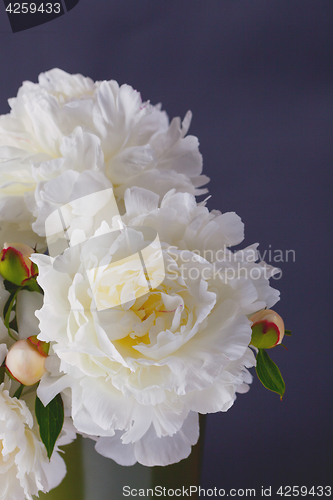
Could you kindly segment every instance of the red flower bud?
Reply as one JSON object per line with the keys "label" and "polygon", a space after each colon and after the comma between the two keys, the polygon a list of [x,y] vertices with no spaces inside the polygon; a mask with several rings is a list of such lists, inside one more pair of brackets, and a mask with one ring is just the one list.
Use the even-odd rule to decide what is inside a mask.
{"label": "red flower bud", "polygon": [[34,336],[27,339],[19,340],[11,347],[7,355],[5,363],[7,369],[10,375],[19,382],[24,385],[29,386],[36,384],[46,372],[45,366],[45,360],[47,356],[48,345],[46,342],[38,341],[37,337]]}
{"label": "red flower bud", "polygon": [[38,273],[38,268],[29,258],[34,251],[32,248],[27,245],[19,243],[10,243],[12,244],[5,243],[4,247],[0,254],[0,273],[3,277],[5,279],[19,286],[23,284],[24,281],[37,275]]}
{"label": "red flower bud", "polygon": [[249,320],[253,322],[252,329],[251,345],[263,349],[271,348],[281,343],[283,338],[285,329],[283,320],[279,314],[272,310],[261,310],[253,315]]}

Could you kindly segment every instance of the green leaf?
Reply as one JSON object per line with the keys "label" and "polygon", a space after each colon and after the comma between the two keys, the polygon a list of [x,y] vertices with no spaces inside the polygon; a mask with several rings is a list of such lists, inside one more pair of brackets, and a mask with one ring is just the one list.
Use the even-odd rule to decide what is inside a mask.
{"label": "green leaf", "polygon": [[279,394],[281,401],[285,391],[285,383],[283,379],[279,369],[276,364],[272,361],[264,349],[259,349],[256,359],[257,362],[256,371],[259,379],[266,388],[270,390]]}
{"label": "green leaf", "polygon": [[284,335],[289,336],[293,335],[291,334],[293,333],[289,330],[285,330]]}
{"label": "green leaf", "polygon": [[0,369],[0,385],[4,380],[5,370],[5,366],[1,366]]}
{"label": "green leaf", "polygon": [[3,283],[6,290],[11,293],[16,291],[16,290],[21,287],[7,280],[4,280]]}
{"label": "green leaf", "polygon": [[9,324],[9,328],[16,331],[17,333],[18,329],[17,319],[16,314],[12,321],[11,319]]}
{"label": "green leaf", "polygon": [[59,394],[45,407],[38,397],[36,397],[35,410],[37,421],[39,425],[41,439],[46,448],[48,457],[50,460],[57,439],[62,429],[64,420],[64,405],[60,394]]}
{"label": "green leaf", "polygon": [[13,398],[14,397],[17,397],[15,398],[19,399],[25,386],[22,384],[21,383],[19,387],[14,394]]}

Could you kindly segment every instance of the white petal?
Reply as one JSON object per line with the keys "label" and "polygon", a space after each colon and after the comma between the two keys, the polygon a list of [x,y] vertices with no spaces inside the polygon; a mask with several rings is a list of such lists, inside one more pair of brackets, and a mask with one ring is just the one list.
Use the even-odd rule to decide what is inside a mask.
{"label": "white petal", "polygon": [[135,455],[139,463],[146,466],[164,466],[178,462],[183,459],[188,457],[191,452],[191,448],[197,441],[199,437],[199,427],[198,414],[191,412],[185,421],[182,428],[174,435],[158,438],[152,426],[144,437],[135,445]]}
{"label": "white petal", "polygon": [[8,350],[6,344],[0,344],[0,364],[1,366],[4,361],[8,352]]}
{"label": "white petal", "polygon": [[121,431],[117,431],[115,435],[111,437],[100,437],[97,441],[95,448],[97,452],[106,457],[114,460],[120,465],[126,466],[130,466],[134,465],[137,461],[134,452],[134,443],[127,444],[123,444],[121,437]]}
{"label": "white petal", "polygon": [[35,315],[35,311],[40,309],[43,304],[43,295],[38,292],[32,292],[25,290],[21,290],[18,295],[17,299],[16,312],[20,339],[25,339],[31,336],[40,334],[39,325],[39,321]]}

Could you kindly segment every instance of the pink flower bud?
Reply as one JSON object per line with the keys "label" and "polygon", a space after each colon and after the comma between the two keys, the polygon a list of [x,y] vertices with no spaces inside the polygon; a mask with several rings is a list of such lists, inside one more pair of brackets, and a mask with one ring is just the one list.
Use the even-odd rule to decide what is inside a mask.
{"label": "pink flower bud", "polygon": [[38,341],[37,337],[28,337],[30,338],[17,341],[10,349],[7,355],[5,363],[7,369],[11,376],[23,385],[30,386],[36,384],[46,372],[45,366],[45,360],[47,356],[47,352],[48,344],[44,342]]}
{"label": "pink flower bud", "polygon": [[0,254],[0,273],[3,277],[5,279],[19,286],[26,280],[37,275],[38,273],[38,268],[30,259],[31,254],[34,253],[34,249],[27,245],[19,243],[5,243],[3,249]]}
{"label": "pink flower bud", "polygon": [[249,318],[252,323],[252,332],[251,345],[255,346],[255,347],[264,349],[271,348],[281,343],[284,336],[285,329],[283,320],[279,314],[272,310],[267,309],[259,311]]}

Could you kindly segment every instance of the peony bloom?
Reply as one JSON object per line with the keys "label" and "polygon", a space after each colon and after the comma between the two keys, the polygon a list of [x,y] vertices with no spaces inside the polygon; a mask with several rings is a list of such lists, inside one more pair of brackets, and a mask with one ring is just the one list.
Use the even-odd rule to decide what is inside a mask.
{"label": "peony bloom", "polygon": [[33,246],[37,242],[44,242],[31,233],[31,223],[35,232],[44,237],[45,216],[58,206],[71,200],[71,187],[82,173],[87,172],[98,182],[111,183],[114,189],[120,205],[126,189],[134,185],[147,187],[162,196],[170,189],[199,194],[207,190],[197,189],[208,182],[208,178],[202,175],[202,159],[198,149],[198,139],[193,136],[186,136],[191,120],[191,113],[187,114],[182,123],[178,117],[170,122],[166,114],[161,108],[142,101],[139,93],[128,85],[119,85],[114,81],[95,82],[80,75],[70,75],[58,68],[40,75],[38,84],[24,82],[18,93],[17,97],[9,100],[11,113],[0,117],[0,198],[0,216],[3,239],[15,239],[15,230],[21,231],[25,242]]}
{"label": "peony bloom", "polygon": [[46,492],[60,484],[66,473],[66,466],[59,454],[58,446],[71,442],[76,435],[70,428],[70,424],[66,423],[50,461],[48,459],[45,447],[39,436],[39,430],[34,417],[33,411],[29,407],[33,408],[34,398],[28,396],[27,401],[10,396],[10,387],[11,383],[8,378],[0,386],[0,480],[1,484],[0,495],[0,500],[32,500],[32,495],[37,495],[39,491]]}
{"label": "peony bloom", "polygon": [[[251,325],[248,316],[261,309],[272,306],[278,299],[278,293],[269,286],[268,279],[275,271],[263,263],[254,263],[257,258],[255,246],[233,254],[228,248],[241,242],[243,238],[243,224],[235,213],[210,212],[189,193],[168,192],[161,201],[156,193],[140,188],[132,188],[125,192],[125,213],[122,219],[127,229],[114,236],[111,219],[97,225],[92,239],[87,239],[84,230],[79,228],[79,221],[86,223],[76,204],[76,219],[71,219],[70,248],[57,258],[36,254],[31,258],[39,267],[39,283],[44,291],[44,306],[36,314],[40,321],[40,340],[51,342],[52,347],[46,362],[47,374],[43,376],[37,392],[45,405],[60,391],[71,389],[72,419],[77,430],[95,439],[97,451],[123,465],[132,465],[137,461],[146,466],[165,465],[176,462],[188,456],[199,435],[198,414],[229,410],[238,393],[246,392],[252,378],[247,369],[256,363],[250,347]],[[142,295],[147,273],[128,258],[128,240],[133,254],[142,251],[148,241],[140,227],[152,228],[158,233],[164,261],[165,275],[163,282]],[[160,273],[159,251],[149,254],[148,275],[155,277]],[[81,203],[81,210],[89,211],[89,207]],[[94,221],[100,220],[96,212]],[[102,304],[103,310],[95,305]]]}

